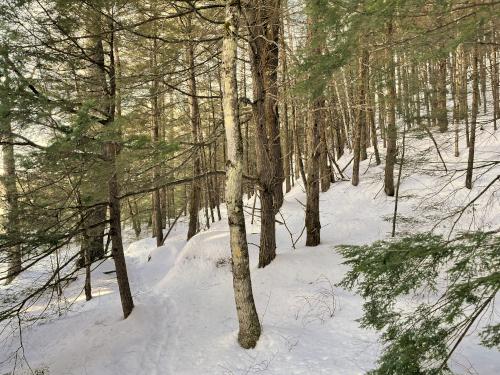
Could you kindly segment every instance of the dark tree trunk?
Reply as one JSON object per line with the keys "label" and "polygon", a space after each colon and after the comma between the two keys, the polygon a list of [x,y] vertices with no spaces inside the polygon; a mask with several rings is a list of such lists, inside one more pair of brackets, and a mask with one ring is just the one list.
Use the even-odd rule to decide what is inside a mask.
{"label": "dark tree trunk", "polygon": [[321,101],[317,100],[313,105],[312,111],[309,115],[308,127],[307,128],[308,149],[309,153],[307,163],[307,195],[305,220],[306,230],[306,246],[317,246],[320,242],[320,234],[321,228],[319,212],[319,189],[320,185],[319,178],[320,150],[319,146],[320,142],[320,134],[321,122],[320,124]]}
{"label": "dark tree trunk", "polygon": [[[389,196],[394,196],[394,167],[396,160],[396,141],[397,137],[395,100],[396,102],[396,91],[395,72],[393,52],[390,47],[386,48],[387,72],[386,78],[387,90],[387,99],[386,97],[388,119],[387,120],[387,144],[385,170],[384,183],[384,191]],[[389,23],[387,33],[389,46],[392,40],[392,23]]]}
{"label": "dark tree trunk", "polygon": [[466,188],[471,189],[472,187],[472,181],[474,164],[475,144],[476,126],[477,118],[479,110],[479,88],[478,65],[479,56],[478,55],[478,43],[475,43],[474,48],[473,54],[472,69],[473,67],[472,76],[472,87],[473,93],[471,113],[470,132],[470,138],[466,178],[465,184]]}
{"label": "dark tree trunk", "polygon": [[[259,267],[265,267],[275,258],[276,252],[275,229],[275,213],[282,203],[282,194],[283,168],[281,160],[281,150],[279,138],[279,128],[276,97],[272,98],[268,96],[277,94],[277,71],[271,71],[277,69],[278,47],[272,43],[279,35],[279,0],[261,0],[257,2],[245,2],[245,8],[249,34],[250,58],[252,74],[254,104],[252,110],[256,133],[256,165],[260,188],[261,206],[261,232],[259,256]],[[277,21],[277,25],[272,25],[273,20]]]}
{"label": "dark tree trunk", "polygon": [[[156,38],[153,42],[152,61],[152,68],[153,78],[151,91],[152,107],[152,118],[153,122],[152,131],[152,142],[157,145],[160,140],[160,116],[159,97],[160,93],[159,88],[159,74],[157,64],[157,51],[158,47]],[[161,203],[160,187],[152,192],[153,218],[153,232],[156,237],[156,243],[157,247],[161,246],[163,241],[163,213]],[[160,177],[160,165],[157,160],[153,169],[153,187],[157,184]]]}
{"label": "dark tree trunk", "polygon": [[[199,145],[200,119],[198,100],[196,96],[197,92],[195,72],[194,49],[193,43],[189,41],[188,46],[189,82],[189,86],[190,94],[189,98],[190,108],[190,114],[192,141],[194,144],[193,167],[193,176],[197,176],[201,174],[201,167]],[[187,238],[188,240],[194,236],[198,231],[198,219],[201,200],[201,192],[200,179],[192,181],[189,211],[189,224]]]}

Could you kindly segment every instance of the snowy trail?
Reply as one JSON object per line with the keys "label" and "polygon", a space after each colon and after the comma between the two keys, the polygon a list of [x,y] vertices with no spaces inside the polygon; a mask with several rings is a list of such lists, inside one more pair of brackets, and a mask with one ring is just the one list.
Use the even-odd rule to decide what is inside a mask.
{"label": "snowy trail", "polygon": [[[225,220],[213,224],[211,229],[200,233],[186,243],[184,222],[179,224],[163,247],[157,248],[153,239],[147,238],[129,244],[126,254],[136,307],[128,320],[120,320],[121,311],[114,277],[101,273],[114,267],[109,260],[94,272],[94,299],[87,304],[80,298],[66,316],[27,329],[24,333],[26,356],[32,368],[48,368],[50,375],[232,375],[254,374],[277,375],[361,375],[373,367],[380,352],[378,333],[360,328],[355,320],[361,316],[362,298],[335,286],[347,270],[334,248],[338,244],[367,243],[387,237],[392,224],[386,219],[392,215],[393,201],[380,191],[383,168],[371,165],[356,189],[348,182],[338,182],[320,196],[322,232],[322,244],[315,248],[305,248],[303,236],[292,249],[290,235],[284,225],[277,225],[277,258],[265,269],[257,269],[258,254],[256,246],[250,245],[250,260],[255,300],[264,331],[255,350],[243,350],[236,344],[237,323],[233,298],[228,228]],[[462,184],[460,180],[436,194],[447,181],[424,173],[414,173],[402,183],[401,216],[417,220],[442,208],[436,202],[445,201],[447,209],[452,209],[446,197],[451,194],[451,189]],[[466,374],[473,368],[480,375],[498,375],[500,368],[498,352],[479,347],[475,336],[470,336],[451,361],[459,373]],[[285,198],[282,215],[294,238],[298,238],[303,228],[305,194],[301,186],[296,186]],[[479,144],[481,159],[498,158],[499,139],[484,136]],[[500,223],[498,197],[484,204],[482,224]],[[461,190],[453,195],[457,202],[472,198],[497,171],[480,177],[473,192]],[[258,244],[259,222],[251,225],[248,217],[247,228],[249,244]],[[0,362],[15,347],[14,343],[0,348]],[[82,286],[80,278],[66,293],[77,295]],[[0,364],[0,374],[12,370],[12,363]],[[420,152],[432,153],[432,145],[425,141]],[[401,230],[416,224],[410,220]],[[367,170],[367,162],[362,162],[361,171]],[[451,156],[447,156],[450,163],[457,161]]]}

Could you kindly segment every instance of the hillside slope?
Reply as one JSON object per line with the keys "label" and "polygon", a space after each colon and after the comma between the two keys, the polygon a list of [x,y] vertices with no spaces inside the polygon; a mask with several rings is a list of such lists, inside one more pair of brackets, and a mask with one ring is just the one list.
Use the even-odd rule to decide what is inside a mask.
{"label": "hillside slope", "polygon": [[[309,374],[348,375],[362,374],[373,367],[380,352],[377,332],[361,329],[355,320],[361,316],[362,298],[335,286],[347,271],[335,249],[335,245],[367,243],[390,236],[394,199],[386,197],[381,189],[383,166],[367,166],[371,159],[361,164],[361,184],[355,188],[347,181],[339,181],[320,196],[322,243],[316,248],[305,248],[305,234],[300,237],[303,227],[305,194],[302,186],[297,185],[286,196],[277,227],[277,258],[266,269],[257,269],[259,220],[252,225],[248,214],[247,229],[250,248],[252,278],[257,308],[263,327],[263,334],[254,350],[242,350],[236,343],[237,326],[229,261],[230,254],[227,223],[224,219],[185,243],[186,223],[178,224],[163,247],[155,248],[153,239],[147,238],[129,244],[126,253],[136,307],[128,320],[122,320],[116,284],[113,275],[102,273],[113,269],[112,261],[107,261],[93,271],[94,299],[86,304],[81,293],[83,278],[79,278],[64,292],[71,310],[58,318],[52,318],[23,331],[24,355],[32,369],[45,369],[50,375],[110,375],[145,374],[173,375],[252,374],[295,375]],[[399,231],[427,230],[437,225],[437,230],[447,234],[454,220],[438,221],[471,199],[499,173],[498,166],[478,177],[472,192],[463,188],[463,171],[444,173],[431,141],[421,134],[409,133],[414,140],[405,166],[401,194]],[[477,339],[473,334],[451,359],[457,373],[491,375],[500,374],[500,355],[477,345]],[[498,193],[483,196],[457,225],[456,230],[472,227],[492,228],[500,226],[500,207]],[[483,130],[479,136],[477,162],[499,159],[500,140],[495,135]],[[0,374],[11,371],[14,364],[13,353],[19,345],[19,338],[8,336],[5,329],[0,354]],[[448,150],[443,155],[449,169],[461,170],[466,159],[465,149],[460,158],[454,158]],[[18,361],[19,374],[27,370],[26,362]],[[345,165],[351,158],[347,154],[338,164]],[[499,313],[492,313],[486,318],[499,320]],[[443,150],[447,150],[447,142],[438,138]],[[29,282],[29,275],[16,283]],[[293,249],[291,237],[298,242]],[[44,305],[33,306],[34,311]]]}

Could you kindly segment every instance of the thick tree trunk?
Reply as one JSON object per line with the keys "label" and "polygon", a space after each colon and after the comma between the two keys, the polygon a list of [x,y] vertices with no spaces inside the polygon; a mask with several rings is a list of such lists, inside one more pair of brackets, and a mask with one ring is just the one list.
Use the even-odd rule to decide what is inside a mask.
{"label": "thick tree trunk", "polygon": [[284,172],[281,146],[280,125],[278,102],[278,98],[279,92],[278,87],[279,55],[281,15],[281,0],[264,0],[263,4],[264,6],[261,20],[265,22],[265,33],[259,37],[265,37],[264,53],[267,58],[264,67],[264,80],[265,90],[264,103],[265,119],[269,142],[270,161],[273,165],[274,176],[273,177],[273,199],[274,213],[276,214],[283,204],[283,190]]}
{"label": "thick tree trunk", "polygon": [[7,285],[21,272],[22,266],[22,261],[21,248],[19,244],[19,215],[18,194],[16,182],[16,175],[15,158],[11,122],[8,112],[10,109],[8,93],[9,87],[8,73],[5,74],[6,79],[3,85],[6,90],[0,91],[0,139],[2,142],[3,171],[1,179],[3,191],[5,195],[4,205],[5,217],[3,224],[7,238],[7,244],[10,244],[6,247],[8,266],[6,280]]}
{"label": "thick tree trunk", "polygon": [[[273,0],[269,5],[266,0],[261,0],[257,2],[247,2],[245,7],[250,37],[250,59],[252,71],[253,95],[254,104],[252,110],[256,133],[256,166],[261,192],[261,231],[259,255],[259,267],[265,267],[275,258],[276,252],[275,229],[275,212],[281,205],[279,200],[282,199],[282,169],[281,156],[277,154],[280,149],[276,130],[279,134],[277,115],[274,111],[277,107],[275,98],[269,98],[276,88],[276,83],[268,65],[275,66],[274,54],[278,52],[277,48],[272,47],[271,62],[269,62],[270,45],[267,39],[269,35],[273,36],[280,30],[271,31],[267,30],[274,27],[268,23],[275,18],[268,16],[275,13],[274,5],[279,5],[279,1]],[[275,169],[279,166],[281,173]],[[275,22],[280,22],[278,17]],[[279,17],[279,6],[277,12]]]}
{"label": "thick tree trunk", "polygon": [[243,189],[242,185],[243,163],[243,146],[239,118],[236,71],[237,49],[237,37],[239,14],[238,6],[227,0],[225,26],[225,33],[223,43],[222,59],[223,65],[223,104],[224,120],[227,143],[226,186],[226,200],[230,233],[230,240],[232,259],[232,270],[235,301],[239,324],[238,341],[243,348],[254,348],[260,336],[261,328],[253,297],[249,265],[248,247],[246,237],[245,221],[243,209]]}

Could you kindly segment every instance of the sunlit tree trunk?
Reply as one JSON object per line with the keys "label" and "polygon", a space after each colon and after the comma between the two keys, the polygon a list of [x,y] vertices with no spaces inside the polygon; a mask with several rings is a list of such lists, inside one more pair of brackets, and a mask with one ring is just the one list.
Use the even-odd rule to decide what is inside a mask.
{"label": "sunlit tree trunk", "polygon": [[6,280],[7,285],[21,272],[22,262],[21,248],[19,244],[19,215],[18,192],[16,182],[16,174],[15,157],[10,112],[11,108],[9,94],[10,86],[9,73],[5,70],[4,75],[5,79],[0,90],[0,139],[2,142],[2,152],[3,170],[1,178],[2,189],[5,196],[3,210],[5,214],[3,225],[7,239],[5,248],[7,255],[8,266]]}
{"label": "sunlit tree trunk", "polygon": [[241,133],[239,117],[236,71],[237,51],[237,39],[239,16],[239,5],[232,4],[232,0],[227,0],[226,9],[225,27],[222,54],[223,109],[225,129],[227,144],[226,183],[226,200],[230,233],[230,241],[232,258],[233,284],[236,308],[239,324],[238,342],[244,348],[254,348],[260,336],[261,329],[253,297],[249,265],[248,247],[246,237],[245,221],[243,209],[243,143]]}

